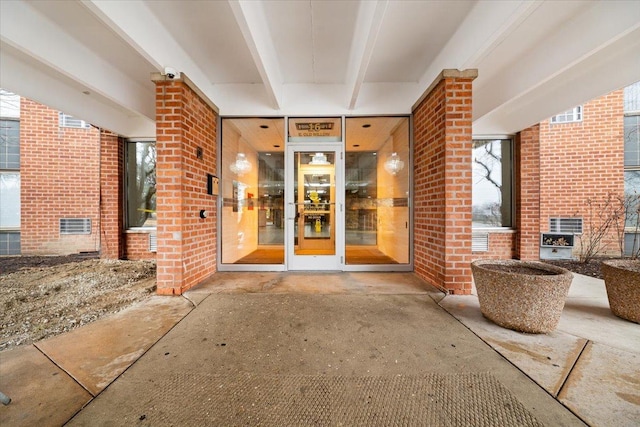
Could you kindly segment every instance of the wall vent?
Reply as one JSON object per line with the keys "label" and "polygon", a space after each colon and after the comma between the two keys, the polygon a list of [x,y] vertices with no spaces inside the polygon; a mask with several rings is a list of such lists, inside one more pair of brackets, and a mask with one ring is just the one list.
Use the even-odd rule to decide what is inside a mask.
{"label": "wall vent", "polygon": [[487,252],[489,249],[489,237],[488,233],[472,233],[472,252]]}
{"label": "wall vent", "polygon": [[87,218],[61,218],[59,225],[60,234],[91,234],[91,219]]}
{"label": "wall vent", "polygon": [[154,253],[157,252],[157,235],[155,234],[149,234],[149,251]]}
{"label": "wall vent", "polygon": [[557,217],[555,218],[549,218],[549,231],[552,233],[562,233],[577,234],[581,234],[583,229],[583,223],[582,218],[565,218]]}

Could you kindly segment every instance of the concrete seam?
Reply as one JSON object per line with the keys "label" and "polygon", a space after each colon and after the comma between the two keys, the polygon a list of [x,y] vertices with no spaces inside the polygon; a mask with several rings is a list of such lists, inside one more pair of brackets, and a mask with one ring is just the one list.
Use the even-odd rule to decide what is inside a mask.
{"label": "concrete seam", "polygon": [[568,372],[558,391],[557,395],[555,396],[558,401],[560,401],[559,398],[572,373],[579,361],[586,348],[591,342],[592,341],[587,339],[585,343]]}

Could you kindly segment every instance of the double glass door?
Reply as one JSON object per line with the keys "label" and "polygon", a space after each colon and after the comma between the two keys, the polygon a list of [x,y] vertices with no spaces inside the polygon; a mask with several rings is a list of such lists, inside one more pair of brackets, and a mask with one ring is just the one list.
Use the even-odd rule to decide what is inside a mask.
{"label": "double glass door", "polygon": [[344,237],[340,231],[343,220],[343,199],[338,189],[342,187],[342,180],[340,164],[340,147],[323,144],[306,144],[289,147],[287,157],[289,161],[286,198],[287,210],[287,240],[286,244],[287,266],[289,270],[341,270],[341,262],[343,258],[338,249],[343,246]]}

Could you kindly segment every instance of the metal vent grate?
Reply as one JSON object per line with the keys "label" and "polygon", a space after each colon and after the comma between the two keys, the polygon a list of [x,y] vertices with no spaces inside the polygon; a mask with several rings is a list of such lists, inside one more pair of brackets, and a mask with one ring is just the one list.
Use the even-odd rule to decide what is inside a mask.
{"label": "metal vent grate", "polygon": [[489,249],[489,238],[488,233],[472,233],[472,252],[487,252]]}
{"label": "metal vent grate", "polygon": [[578,234],[582,233],[583,223],[581,218],[561,218],[558,217],[554,218],[549,218],[549,231],[552,233],[561,233]]}
{"label": "metal vent grate", "polygon": [[149,251],[152,252],[157,252],[157,235],[155,234],[149,234]]}
{"label": "metal vent grate", "polygon": [[81,120],[69,115],[59,112],[59,126],[61,127],[74,128],[87,129],[91,127],[91,125],[85,121]]}
{"label": "metal vent grate", "polygon": [[91,219],[87,218],[60,218],[60,234],[91,234]]}

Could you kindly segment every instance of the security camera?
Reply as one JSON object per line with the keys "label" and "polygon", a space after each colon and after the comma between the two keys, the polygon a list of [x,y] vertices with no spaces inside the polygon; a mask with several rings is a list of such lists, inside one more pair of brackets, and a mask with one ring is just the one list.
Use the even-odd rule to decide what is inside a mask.
{"label": "security camera", "polygon": [[179,73],[176,69],[169,67],[165,67],[164,72],[163,74],[169,79],[173,80],[174,79],[180,78],[180,71]]}

